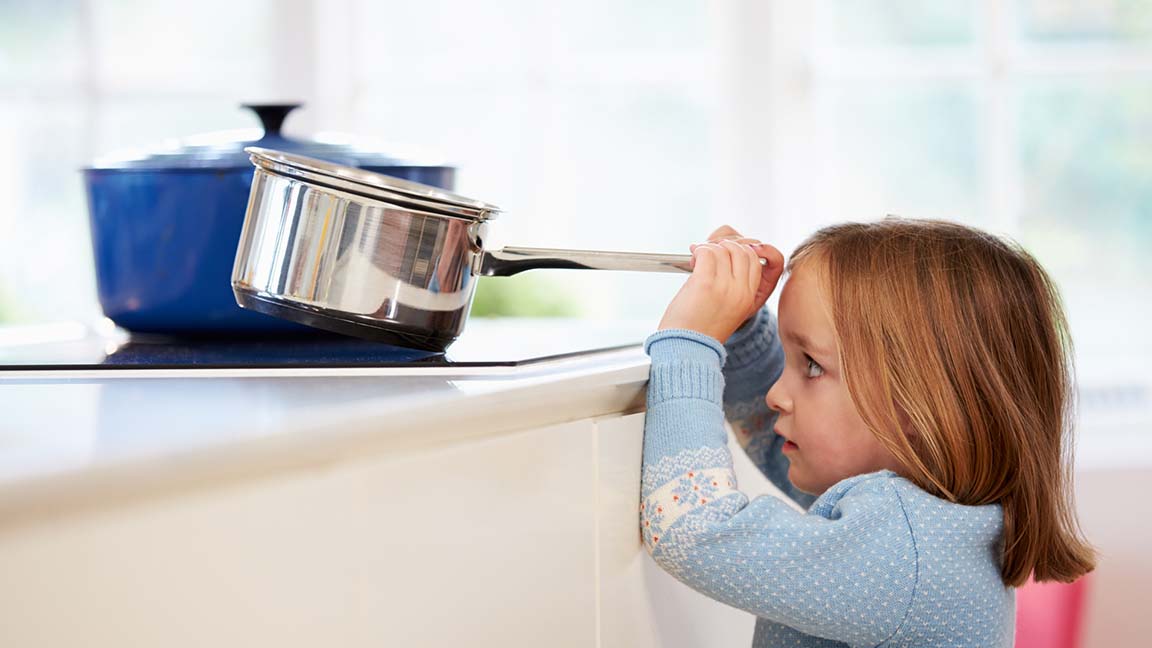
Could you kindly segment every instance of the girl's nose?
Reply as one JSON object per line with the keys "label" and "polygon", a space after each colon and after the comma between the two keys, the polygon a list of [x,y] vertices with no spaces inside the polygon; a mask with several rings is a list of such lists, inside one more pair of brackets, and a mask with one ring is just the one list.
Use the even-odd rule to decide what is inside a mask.
{"label": "girl's nose", "polygon": [[767,393],[765,397],[765,402],[770,409],[779,413],[787,413],[791,411],[792,407],[791,399],[787,397],[782,385],[783,380],[777,380]]}

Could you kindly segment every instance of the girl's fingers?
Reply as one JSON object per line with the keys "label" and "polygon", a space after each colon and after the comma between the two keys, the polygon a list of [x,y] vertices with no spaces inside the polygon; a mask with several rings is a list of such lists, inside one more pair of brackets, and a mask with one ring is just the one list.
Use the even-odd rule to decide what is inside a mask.
{"label": "girl's fingers", "polygon": [[784,256],[778,249],[771,245],[763,244],[753,248],[757,256],[765,262],[760,271],[759,286],[757,290],[757,301],[766,300],[775,290],[784,269]]}
{"label": "girl's fingers", "polygon": [[761,260],[756,251],[751,245],[739,245],[735,253],[739,254],[743,260],[740,266],[740,271],[734,275],[735,279],[740,282],[754,294],[759,285],[762,272]]}
{"label": "girl's fingers", "polygon": [[693,275],[702,279],[713,280],[717,273],[717,266],[718,246],[714,244],[701,244],[694,247],[693,252],[695,263],[693,270]]}
{"label": "girl's fingers", "polygon": [[744,248],[751,250],[752,246],[761,244],[758,240],[754,239],[740,238],[742,239],[727,239],[720,241],[715,241],[718,243],[730,242],[738,245]]}
{"label": "girl's fingers", "polygon": [[732,280],[742,283],[747,275],[749,260],[746,251],[750,253],[750,249],[733,241],[723,241],[721,244],[730,258],[730,276]]}
{"label": "girl's fingers", "polygon": [[766,259],[763,267],[768,268],[782,270],[784,263],[784,255],[774,246],[757,242],[754,248],[754,252],[760,258]]}
{"label": "girl's fingers", "polygon": [[753,292],[754,295],[760,284],[764,266],[761,265],[761,258],[757,250],[750,246],[745,248],[750,258],[747,271],[747,281]]}
{"label": "girl's fingers", "polygon": [[774,287],[779,278],[783,272],[784,266],[784,256],[778,249],[771,245],[766,244],[762,244],[753,248],[757,256],[765,261],[762,270],[763,279]]}

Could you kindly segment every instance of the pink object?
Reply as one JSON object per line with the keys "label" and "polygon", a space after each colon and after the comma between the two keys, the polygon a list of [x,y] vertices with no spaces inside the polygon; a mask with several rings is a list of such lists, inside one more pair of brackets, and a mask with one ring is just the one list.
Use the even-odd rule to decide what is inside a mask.
{"label": "pink object", "polygon": [[1041,583],[1030,581],[1017,590],[1016,639],[1015,648],[1079,648],[1083,624],[1087,585],[1087,577],[1083,577],[1070,584],[1049,582]]}

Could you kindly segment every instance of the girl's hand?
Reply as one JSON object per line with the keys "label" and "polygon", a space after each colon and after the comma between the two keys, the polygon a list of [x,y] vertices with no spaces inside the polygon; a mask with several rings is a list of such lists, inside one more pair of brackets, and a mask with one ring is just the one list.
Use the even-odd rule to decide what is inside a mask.
{"label": "girl's hand", "polygon": [[777,286],[784,269],[784,256],[778,249],[757,239],[745,237],[728,225],[723,225],[708,236],[710,243],[731,240],[737,243],[751,245],[758,257],[765,259],[765,263],[761,269],[760,282],[757,288],[752,307],[747,315],[746,320],[754,316],[759,309],[764,305]]}
{"label": "girl's hand", "polygon": [[[725,226],[713,232],[708,243],[692,246],[693,258],[693,272],[668,307],[658,329],[681,328],[696,331],[712,337],[723,343],[734,331],[763,305],[777,284],[783,269],[783,255],[775,248],[753,239],[742,238],[733,228]],[[765,264],[761,267],[759,258],[765,258]]]}

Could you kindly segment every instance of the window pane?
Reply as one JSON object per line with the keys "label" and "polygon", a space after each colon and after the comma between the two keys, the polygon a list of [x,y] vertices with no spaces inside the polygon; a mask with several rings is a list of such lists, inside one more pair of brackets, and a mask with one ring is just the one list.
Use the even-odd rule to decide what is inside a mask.
{"label": "window pane", "polygon": [[1145,372],[1150,349],[1146,323],[1152,319],[1152,177],[1152,151],[1146,144],[1152,137],[1152,84],[1144,80],[1104,85],[1061,81],[1033,82],[1022,87],[1020,107],[1021,163],[1021,237],[1054,275],[1065,294],[1077,344],[1086,368],[1100,365],[1097,350],[1120,363],[1107,365],[1113,369]]}
{"label": "window pane", "polygon": [[[614,87],[571,86],[559,98],[557,124],[562,130],[552,168],[554,194],[541,207],[540,218],[555,218],[566,226],[563,238],[555,239],[555,247],[688,254],[687,245],[707,237],[712,163],[710,152],[710,112],[704,101],[696,97],[691,86],[643,87]],[[658,317],[685,278],[681,275],[625,272],[571,272],[564,276],[564,284],[580,291],[590,312],[629,318]]]}
{"label": "window pane", "polygon": [[982,213],[980,169],[979,123],[975,93],[969,86],[952,83],[933,83],[880,85],[856,82],[839,84],[832,122],[835,126],[832,160],[838,172],[835,181],[839,189],[839,205],[835,212],[843,220],[870,220],[891,213],[906,217],[954,219],[980,225],[987,217]]}
{"label": "window pane", "polygon": [[[108,92],[153,94],[167,92],[179,94],[208,93],[232,97],[238,102],[279,90],[271,87],[271,58],[274,54],[272,34],[277,25],[278,5],[270,0],[259,1],[203,0],[193,3],[171,0],[136,2],[125,0],[89,2],[93,14],[100,85]],[[292,43],[292,38],[283,35],[283,42]]]}
{"label": "window pane", "polygon": [[356,62],[361,80],[374,92],[400,85],[441,83],[462,91],[525,79],[533,65],[548,55],[539,46],[546,42],[545,4],[524,0],[513,0],[496,5],[462,0],[424,0],[420,2],[392,2],[362,1],[357,5],[359,50]]}
{"label": "window pane", "polygon": [[827,0],[828,20],[827,26],[831,42],[842,46],[857,47],[895,46],[930,47],[966,45],[973,41],[975,30],[974,9],[977,3],[952,0]]}
{"label": "window pane", "polygon": [[[437,150],[458,167],[458,191],[501,206],[506,212],[493,222],[489,244],[686,253],[686,244],[706,236],[709,168],[709,111],[690,86],[646,87],[570,85],[549,93],[520,86],[489,93],[473,93],[463,103],[454,89],[405,89],[402,101],[384,91],[358,108],[357,132]],[[657,316],[684,277],[633,273],[553,271],[534,271],[518,277],[485,280],[514,287],[522,281],[525,287],[548,283],[569,294],[585,313],[601,312],[627,317]]]}
{"label": "window pane", "polygon": [[[474,3],[468,0],[427,0],[401,3],[364,1],[358,4],[360,53],[358,63],[365,83],[378,86],[391,82],[437,82],[460,88],[524,82],[546,85],[550,75],[577,59],[664,53],[676,56],[708,49],[708,4],[693,0],[649,0],[622,2],[607,0],[566,1],[542,3],[529,0],[512,0],[499,3]],[[617,64],[629,64],[628,60],[616,59]]]}
{"label": "window pane", "polygon": [[53,2],[42,2],[34,0],[0,0],[0,84],[12,83],[41,85],[67,83],[76,83],[82,67],[82,39],[80,35],[80,0],[60,0]]}
{"label": "window pane", "polygon": [[[128,148],[152,149],[168,140],[217,131],[251,129],[247,136],[254,139],[260,136],[260,122],[251,112],[225,99],[201,98],[158,98],[144,99],[122,99],[108,100],[92,108],[95,117],[94,158]],[[291,132],[296,112],[285,121],[285,130]],[[236,139],[244,139],[244,133],[237,133]]]}
{"label": "window pane", "polygon": [[618,52],[666,51],[679,54],[686,51],[707,49],[709,44],[707,39],[708,3],[697,0],[630,0],[626,3],[615,0],[584,0],[580,2],[557,3],[558,22],[564,26],[557,35],[563,40],[558,45],[568,52],[593,52],[597,53]]}
{"label": "window pane", "polygon": [[1039,42],[1086,41],[1147,42],[1152,41],[1152,4],[1146,0],[1017,0],[1020,36],[1027,40]]}
{"label": "window pane", "polygon": [[[614,3],[602,0],[539,3],[520,0],[511,9],[463,0],[434,0],[420,3],[360,3],[359,40],[373,55],[360,57],[353,132],[435,150],[457,166],[458,191],[501,206],[506,211],[493,223],[487,244],[589,249],[686,252],[687,244],[707,235],[711,82],[690,66],[705,59],[712,46],[707,4],[689,0]],[[657,318],[684,277],[651,273],[535,271],[514,277],[486,279],[480,286],[484,293],[500,290],[523,297],[550,292],[566,305],[575,302],[581,314]]]}
{"label": "window pane", "polygon": [[0,195],[5,195],[6,207],[0,215],[0,321],[31,321],[95,315],[97,311],[86,206],[80,172],[86,130],[81,107],[74,103],[29,102],[0,102]]}

